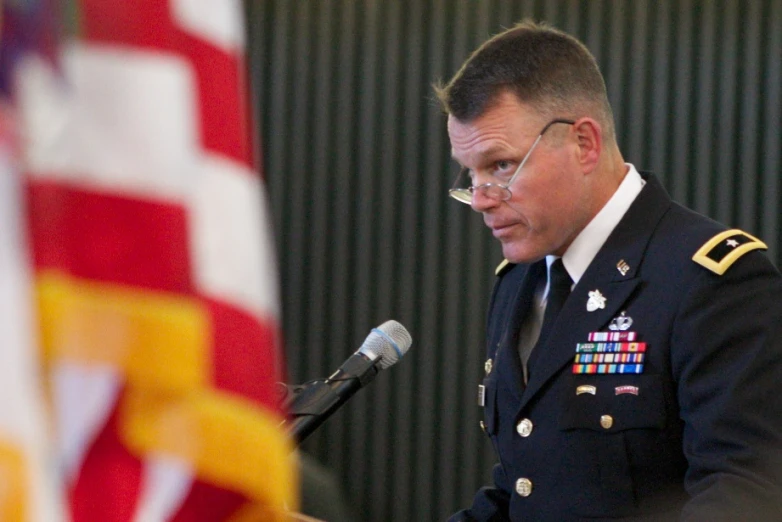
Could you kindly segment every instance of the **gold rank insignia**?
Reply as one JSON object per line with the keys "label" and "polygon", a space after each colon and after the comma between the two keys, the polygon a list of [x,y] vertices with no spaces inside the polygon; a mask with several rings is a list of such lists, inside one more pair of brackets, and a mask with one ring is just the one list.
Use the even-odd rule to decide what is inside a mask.
{"label": "gold rank insignia", "polygon": [[731,229],[718,234],[709,240],[693,255],[692,260],[719,275],[724,274],[733,263],[748,252],[758,249],[768,249],[767,245],[757,238],[743,231],[736,229]]}
{"label": "gold rank insignia", "polygon": [[498,276],[502,276],[507,269],[512,266],[513,266],[510,262],[509,260],[505,259],[496,267],[495,271],[495,275]]}

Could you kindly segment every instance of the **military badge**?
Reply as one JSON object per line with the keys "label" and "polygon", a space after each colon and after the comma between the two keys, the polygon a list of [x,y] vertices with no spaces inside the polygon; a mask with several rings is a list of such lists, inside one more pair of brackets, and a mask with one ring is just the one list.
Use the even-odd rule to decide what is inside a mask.
{"label": "military badge", "polygon": [[613,342],[620,341],[637,341],[637,332],[617,331],[612,331],[610,332],[590,332],[588,338],[589,342],[604,342],[609,341]]}
{"label": "military badge", "polygon": [[708,241],[693,255],[692,260],[719,275],[724,274],[737,260],[750,251],[758,249],[768,249],[767,245],[753,236],[737,229],[733,229],[717,234]]}
{"label": "military badge", "polygon": [[624,259],[621,259],[617,264],[616,266],[618,271],[619,271],[622,276],[625,276],[630,269],[630,267]]}
{"label": "military badge", "polygon": [[573,373],[578,374],[637,374],[643,372],[646,348],[646,343],[626,343],[621,342],[613,343],[578,343],[573,369]]}
{"label": "military badge", "polygon": [[588,293],[589,297],[586,307],[588,312],[593,312],[599,309],[604,309],[606,305],[606,299],[599,290],[595,290]]}
{"label": "military badge", "polygon": [[[614,318],[609,325],[609,332],[589,332],[587,343],[578,343],[576,347],[576,353],[572,370],[574,374],[639,374],[643,372],[645,363],[647,346],[645,342],[639,342],[637,332],[628,331],[634,321],[623,311],[620,315]],[[621,393],[632,393],[629,388],[621,390]],[[618,387],[617,394],[621,394]]]}
{"label": "military badge", "polygon": [[616,331],[624,331],[629,330],[633,323],[633,319],[631,317],[627,316],[625,311],[622,311],[620,315],[614,318],[609,325],[609,330]]}
{"label": "military badge", "polygon": [[639,388],[635,386],[627,385],[624,385],[615,387],[615,395],[629,394],[638,395],[639,393]]}

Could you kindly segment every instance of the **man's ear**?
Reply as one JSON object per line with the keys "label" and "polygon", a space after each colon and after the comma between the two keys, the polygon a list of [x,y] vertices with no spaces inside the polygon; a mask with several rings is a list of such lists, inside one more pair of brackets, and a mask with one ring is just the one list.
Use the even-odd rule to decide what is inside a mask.
{"label": "man's ear", "polygon": [[586,174],[590,173],[596,168],[602,152],[603,130],[598,122],[591,118],[585,117],[576,121],[573,127],[573,130],[576,137],[578,149],[578,162],[582,167],[582,171]]}

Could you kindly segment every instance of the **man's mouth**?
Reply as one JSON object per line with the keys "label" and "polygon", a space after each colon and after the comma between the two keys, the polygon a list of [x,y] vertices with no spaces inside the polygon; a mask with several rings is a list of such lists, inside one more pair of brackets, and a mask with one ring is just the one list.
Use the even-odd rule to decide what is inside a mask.
{"label": "man's mouth", "polygon": [[516,224],[517,223],[509,223],[505,224],[492,224],[491,226],[492,232],[495,238],[498,238],[502,236],[507,235]]}

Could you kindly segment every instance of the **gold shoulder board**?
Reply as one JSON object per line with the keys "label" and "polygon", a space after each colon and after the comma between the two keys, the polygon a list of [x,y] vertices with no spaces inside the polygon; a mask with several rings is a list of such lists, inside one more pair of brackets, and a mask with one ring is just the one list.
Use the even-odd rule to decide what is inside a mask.
{"label": "gold shoulder board", "polygon": [[496,276],[500,276],[504,274],[505,270],[512,266],[508,260],[504,259],[496,268],[495,270],[495,274]]}
{"label": "gold shoulder board", "polygon": [[743,231],[736,229],[731,229],[718,234],[711,238],[693,255],[692,260],[719,275],[724,274],[733,263],[748,252],[758,249],[768,249],[767,245],[757,238]]}

